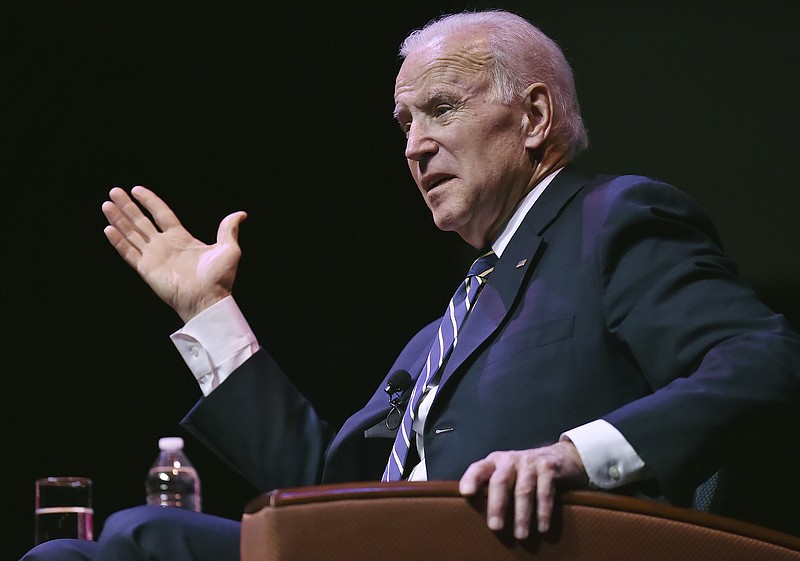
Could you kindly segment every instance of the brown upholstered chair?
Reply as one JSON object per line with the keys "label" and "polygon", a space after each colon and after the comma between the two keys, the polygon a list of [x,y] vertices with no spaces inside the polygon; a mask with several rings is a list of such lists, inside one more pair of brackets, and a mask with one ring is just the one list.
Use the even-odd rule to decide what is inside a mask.
{"label": "brown upholstered chair", "polygon": [[723,517],[645,500],[588,491],[567,492],[561,496],[551,531],[518,543],[509,532],[492,533],[485,525],[485,503],[482,499],[468,500],[460,496],[455,482],[401,482],[389,484],[358,483],[277,490],[259,497],[247,505],[242,521],[242,561],[326,561],[493,560],[690,561],[800,561],[800,538]]}

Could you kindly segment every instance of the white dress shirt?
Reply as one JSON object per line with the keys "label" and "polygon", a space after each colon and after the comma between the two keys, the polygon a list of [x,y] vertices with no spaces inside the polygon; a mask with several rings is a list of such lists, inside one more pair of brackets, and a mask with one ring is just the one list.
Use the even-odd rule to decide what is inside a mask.
{"label": "white dress shirt", "polygon": [[[259,349],[259,343],[233,298],[229,296],[195,316],[181,329],[171,335],[171,339],[196,379],[204,395],[208,395]],[[597,420],[564,432],[560,438],[572,441],[581,457],[591,484],[609,489],[643,478],[647,472],[644,463],[620,432],[606,421]],[[546,177],[522,200],[501,234],[491,246],[499,258],[530,209],[560,170],[557,170]],[[438,379],[431,384],[420,402],[418,414],[413,427],[417,435],[417,450],[422,461],[410,472],[409,480],[427,480],[422,429],[438,387]]]}

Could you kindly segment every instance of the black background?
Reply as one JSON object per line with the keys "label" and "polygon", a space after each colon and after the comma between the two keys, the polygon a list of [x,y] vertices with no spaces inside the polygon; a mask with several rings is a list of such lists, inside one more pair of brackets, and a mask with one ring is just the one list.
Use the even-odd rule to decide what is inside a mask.
{"label": "black background", "polygon": [[[3,148],[3,406],[4,558],[19,557],[33,542],[33,480],[46,475],[84,475],[94,479],[97,530],[112,511],[144,502],[143,481],[161,435],[185,435],[176,423],[198,398],[199,389],[167,337],[181,322],[119,258],[104,238],[100,207],[110,187],[144,184],[159,192],[196,236],[211,242],[221,217],[240,208],[250,213],[240,238],[245,253],[234,293],[260,339],[328,419],[338,424],[365,401],[408,337],[440,312],[473,253],[456,235],[435,229],[404,164],[402,135],[391,117],[397,46],[407,32],[443,12],[478,7],[506,7],[527,16],[561,44],[573,66],[592,148],[578,160],[587,173],[639,173],[664,179],[693,195],[715,221],[743,276],[769,305],[798,325],[800,318],[797,144],[798,24],[788,2],[676,3],[462,2],[236,4],[191,2],[76,2],[5,3]],[[202,476],[206,512],[236,518],[256,491],[189,437],[186,449]]]}

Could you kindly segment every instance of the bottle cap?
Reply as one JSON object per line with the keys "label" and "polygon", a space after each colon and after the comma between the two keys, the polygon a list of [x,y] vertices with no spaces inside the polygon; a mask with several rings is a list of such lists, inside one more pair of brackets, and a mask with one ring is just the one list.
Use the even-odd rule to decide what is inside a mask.
{"label": "bottle cap", "polygon": [[182,450],[184,445],[183,438],[179,437],[161,437],[158,442],[159,449],[165,451],[169,451]]}

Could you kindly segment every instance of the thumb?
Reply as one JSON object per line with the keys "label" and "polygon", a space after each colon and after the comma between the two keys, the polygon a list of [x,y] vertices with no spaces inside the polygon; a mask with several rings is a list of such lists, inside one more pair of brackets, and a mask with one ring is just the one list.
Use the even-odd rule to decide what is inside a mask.
{"label": "thumb", "polygon": [[230,243],[238,243],[239,226],[247,217],[246,211],[238,211],[225,217],[220,223],[217,234],[217,243],[221,244]]}

